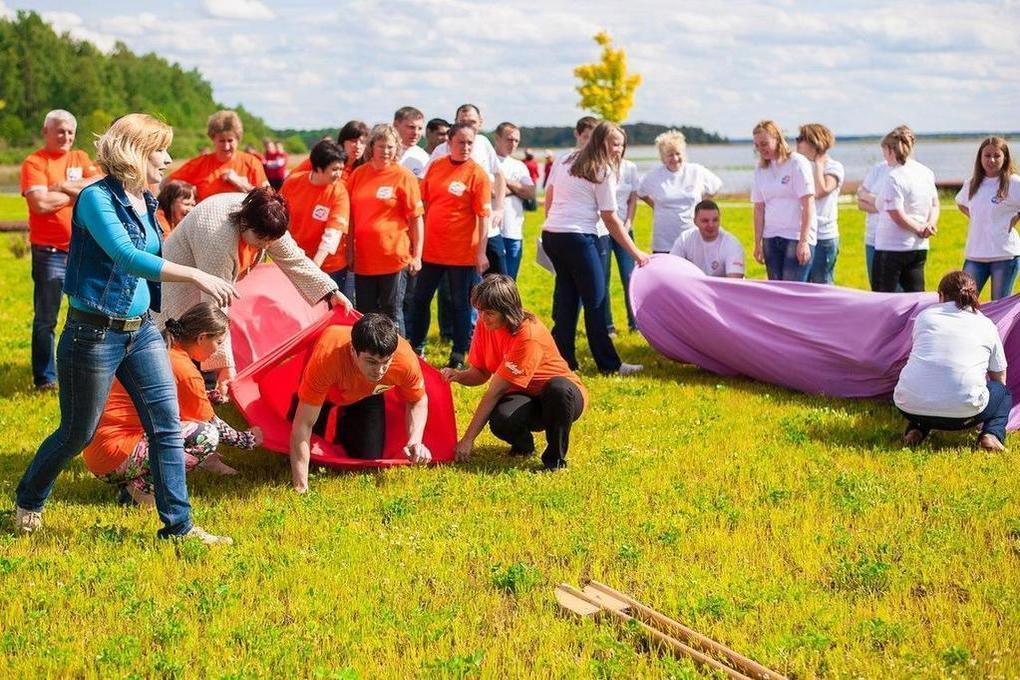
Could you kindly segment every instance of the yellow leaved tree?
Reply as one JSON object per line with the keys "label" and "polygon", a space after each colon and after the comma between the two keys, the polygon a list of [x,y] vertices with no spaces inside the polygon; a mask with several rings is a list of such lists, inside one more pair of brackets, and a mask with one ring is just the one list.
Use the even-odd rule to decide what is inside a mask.
{"label": "yellow leaved tree", "polygon": [[634,103],[634,94],[642,79],[641,75],[627,73],[626,54],[623,49],[614,49],[612,40],[606,31],[602,31],[593,38],[602,48],[601,62],[581,65],[574,69],[574,75],[581,83],[575,88],[581,97],[579,106],[601,118],[618,123],[623,121],[627,116]]}

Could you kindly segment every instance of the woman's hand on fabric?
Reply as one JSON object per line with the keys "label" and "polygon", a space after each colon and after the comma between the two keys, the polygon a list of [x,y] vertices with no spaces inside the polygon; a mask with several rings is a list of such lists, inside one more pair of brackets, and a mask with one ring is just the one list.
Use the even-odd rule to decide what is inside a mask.
{"label": "woman's hand on fabric", "polygon": [[643,267],[647,265],[650,261],[650,255],[639,249],[636,249],[632,257],[638,267]]}
{"label": "woman's hand on fabric", "polygon": [[329,295],[329,304],[331,308],[340,307],[347,313],[351,313],[355,308],[349,299],[339,291],[335,291]]}
{"label": "woman's hand on fabric", "polygon": [[403,450],[404,454],[412,463],[419,464],[426,464],[432,461],[432,456],[430,450],[421,442],[417,442],[412,444],[410,442]]}
{"label": "woman's hand on fabric", "polygon": [[798,263],[802,266],[807,264],[811,259],[811,254],[810,247],[806,241],[798,241],[796,249],[796,255]]}
{"label": "woman's hand on fabric", "polygon": [[454,448],[455,460],[458,462],[464,462],[471,456],[474,440],[465,438],[458,441]]}
{"label": "woman's hand on fabric", "polygon": [[476,269],[477,273],[481,276],[488,270],[490,265],[487,257],[485,253],[482,253],[478,255],[476,262]]}
{"label": "woman's hand on fabric", "polygon": [[217,306],[222,307],[226,307],[230,305],[233,300],[238,298],[239,294],[234,284],[218,277],[207,273],[198,269],[192,269],[192,282],[201,290],[208,295]]}
{"label": "woman's hand on fabric", "polygon": [[231,366],[220,368],[217,378],[216,390],[222,395],[229,395],[230,384],[236,376],[236,369]]}

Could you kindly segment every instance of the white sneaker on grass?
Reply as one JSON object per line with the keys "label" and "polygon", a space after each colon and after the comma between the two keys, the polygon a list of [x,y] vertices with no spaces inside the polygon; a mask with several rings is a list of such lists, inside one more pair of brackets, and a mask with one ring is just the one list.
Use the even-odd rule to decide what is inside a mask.
{"label": "white sneaker on grass", "polygon": [[640,372],[644,370],[644,366],[639,364],[620,363],[621,365],[617,372],[621,376],[629,376]]}
{"label": "white sneaker on grass", "polygon": [[41,512],[27,510],[16,505],[14,524],[15,531],[21,533],[31,533],[40,528],[42,523],[41,516]]}
{"label": "white sneaker on grass", "polygon": [[199,541],[208,546],[219,545],[233,545],[233,539],[228,536],[220,536],[211,534],[200,527],[195,525],[186,533],[178,538],[185,540],[194,539]]}

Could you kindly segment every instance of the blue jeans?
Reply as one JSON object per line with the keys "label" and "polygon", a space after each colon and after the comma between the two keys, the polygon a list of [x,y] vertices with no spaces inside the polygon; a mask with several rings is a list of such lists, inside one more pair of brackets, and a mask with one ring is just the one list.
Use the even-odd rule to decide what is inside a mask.
{"label": "blue jeans", "polygon": [[605,274],[598,246],[598,237],[593,234],[560,233],[544,231],[542,235],[543,246],[556,272],[553,297],[553,337],[561,354],[573,371],[578,366],[575,347],[579,306],[583,306],[585,326],[588,342],[598,370],[605,372],[615,372],[620,368],[621,362],[609,333],[605,318],[608,301],[605,285]]}
{"label": "blue jeans", "polygon": [[423,263],[422,270],[418,273],[411,313],[407,320],[408,340],[418,355],[423,352],[431,321],[431,303],[444,273],[449,283],[452,302],[453,340],[452,353],[465,356],[469,349],[472,332],[470,295],[472,287],[478,281],[474,266],[441,265],[432,263]]}
{"label": "blue jeans", "polygon": [[102,328],[87,322],[69,319],[60,337],[57,350],[59,383],[60,423],[58,429],[44,440],[16,488],[17,505],[27,510],[41,511],[60,472],[92,439],[105,406],[113,379],[117,377],[138,407],[138,413],[149,442],[151,471],[155,490],[156,507],[164,526],[157,535],[164,537],[185,534],[192,528],[191,510],[186,483],[184,454],[176,386],[164,340],[151,320],[147,319],[137,331],[128,332]]}
{"label": "blue jeans", "polygon": [[32,245],[31,249],[32,259],[32,267],[34,314],[31,344],[31,359],[33,378],[36,387],[55,383],[58,379],[54,354],[55,332],[62,299],[62,291],[66,270],[68,254],[53,247]]}
{"label": "blue jeans", "polygon": [[[631,276],[636,264],[634,260],[624,248],[611,237],[609,239],[610,253],[615,256],[625,298],[625,304],[628,321],[629,330],[636,330],[636,324],[629,296],[629,285]],[[608,292],[611,275],[611,265],[608,257],[606,263],[606,286]],[[613,327],[611,311],[607,317],[608,326]],[[633,232],[629,232],[632,239],[633,239]]]}
{"label": "blue jeans", "polygon": [[396,323],[400,334],[404,335],[404,294],[405,286],[409,277],[406,269],[391,274],[371,275],[362,274],[356,277],[356,286],[357,310],[363,314],[374,313],[379,313],[388,317]]}
{"label": "blue jeans", "polygon": [[797,260],[796,251],[798,241],[779,237],[762,238],[762,248],[768,280],[778,280],[806,282],[810,273],[815,250],[815,246],[809,246],[811,256],[808,262],[802,266]]}
{"label": "blue jeans", "polygon": [[916,429],[927,435],[932,429],[954,431],[970,429],[980,425],[982,434],[993,434],[1000,442],[1005,443],[1007,425],[1012,404],[1011,393],[1002,382],[989,380],[987,384],[989,399],[987,406],[980,414],[967,418],[947,418],[915,415],[900,411],[908,421],[908,430]]}
{"label": "blue jeans", "polygon": [[874,245],[865,244],[865,254],[866,266],[869,283],[869,287],[873,287],[873,266],[875,249]]}
{"label": "blue jeans", "polygon": [[977,284],[979,295],[990,276],[991,280],[991,300],[997,300],[1011,295],[1018,273],[1018,265],[1020,265],[1020,257],[990,262],[979,262],[966,259],[962,268],[973,277]]}
{"label": "blue jeans", "polygon": [[345,267],[345,268],[332,272],[328,273],[328,275],[337,285],[340,292],[345,294],[345,290],[349,269]]}
{"label": "blue jeans", "polygon": [[499,235],[488,237],[486,249],[486,255],[489,261],[489,268],[485,271],[485,275],[494,273],[501,274],[507,274],[506,252],[503,237]]}
{"label": "blue jeans", "polygon": [[503,237],[504,248],[505,252],[507,270],[507,274],[516,280],[520,267],[523,251],[523,239],[514,239]]}
{"label": "blue jeans", "polygon": [[839,237],[829,239],[819,239],[816,244],[808,281],[812,283],[828,284],[832,285],[834,281],[834,270],[839,250]]}

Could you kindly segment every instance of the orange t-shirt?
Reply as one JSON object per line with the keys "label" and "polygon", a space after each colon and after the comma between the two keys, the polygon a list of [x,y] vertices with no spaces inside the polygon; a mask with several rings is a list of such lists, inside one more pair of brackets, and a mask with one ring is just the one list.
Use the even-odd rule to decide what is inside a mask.
{"label": "orange t-shirt", "polygon": [[[85,151],[74,149],[65,153],[54,153],[41,149],[29,155],[22,164],[20,188],[22,195],[26,195],[31,189],[45,188],[64,182],[91,177],[101,173]],[[68,205],[52,213],[34,213],[30,211],[28,220],[31,245],[52,247],[65,251],[69,248],[73,207],[73,199]]]}
{"label": "orange t-shirt", "polygon": [[239,191],[237,187],[223,178],[224,174],[232,170],[256,187],[267,185],[268,181],[262,164],[254,155],[238,150],[229,161],[219,161],[214,153],[199,156],[192,159],[170,174],[169,178],[181,180],[196,186],[197,201],[201,201],[210,196],[223,193],[235,193]]}
{"label": "orange t-shirt", "polygon": [[[323,185],[316,186],[309,181],[310,172],[295,172],[289,176],[280,189],[281,194],[287,202],[290,217],[289,230],[294,240],[310,259],[314,258],[318,251],[325,229],[335,229],[347,235],[350,209],[347,191],[340,180]],[[334,253],[326,256],[321,266],[324,272],[331,273],[344,269],[347,265],[345,245],[342,241]]]}
{"label": "orange t-shirt", "polygon": [[487,174],[482,167],[472,160],[456,163],[448,155],[431,162],[422,183],[422,196],[427,207],[425,219],[425,231],[423,261],[443,265],[472,266],[476,264],[479,240],[478,217],[487,217],[491,211],[491,184]]}
{"label": "orange t-shirt", "polygon": [[250,270],[256,263],[262,251],[260,249],[246,243],[241,236],[238,241],[238,256],[239,266],[238,281],[245,277]]}
{"label": "orange t-shirt", "polygon": [[506,327],[491,331],[481,321],[475,327],[467,362],[472,366],[487,373],[498,375],[515,387],[510,392],[522,392],[536,397],[549,380],[556,377],[565,377],[575,384],[581,392],[587,405],[588,395],[579,377],[571,370],[560,354],[550,333],[543,323],[536,318],[526,319],[514,335]]}
{"label": "orange t-shirt", "polygon": [[[85,463],[89,470],[97,475],[104,475],[114,471],[128,458],[143,436],[144,429],[131,398],[120,382],[115,380],[94,437],[83,453]],[[175,346],[169,350],[169,357],[176,385],[181,421],[209,422],[215,414],[206,392],[204,379],[186,352]]]}
{"label": "orange t-shirt", "polygon": [[352,329],[348,326],[330,326],[320,336],[304,369],[298,393],[300,400],[304,403],[321,406],[327,400],[341,406],[353,404],[369,396],[395,388],[403,399],[411,403],[419,401],[425,394],[424,380],[419,361],[407,341],[400,337],[392,363],[379,383],[371,383],[356,365],[351,340]]}
{"label": "orange t-shirt", "polygon": [[375,275],[392,274],[399,271],[410,262],[409,220],[423,214],[419,182],[409,170],[395,163],[378,170],[368,162],[353,171],[348,185],[354,238],[354,274]]}

